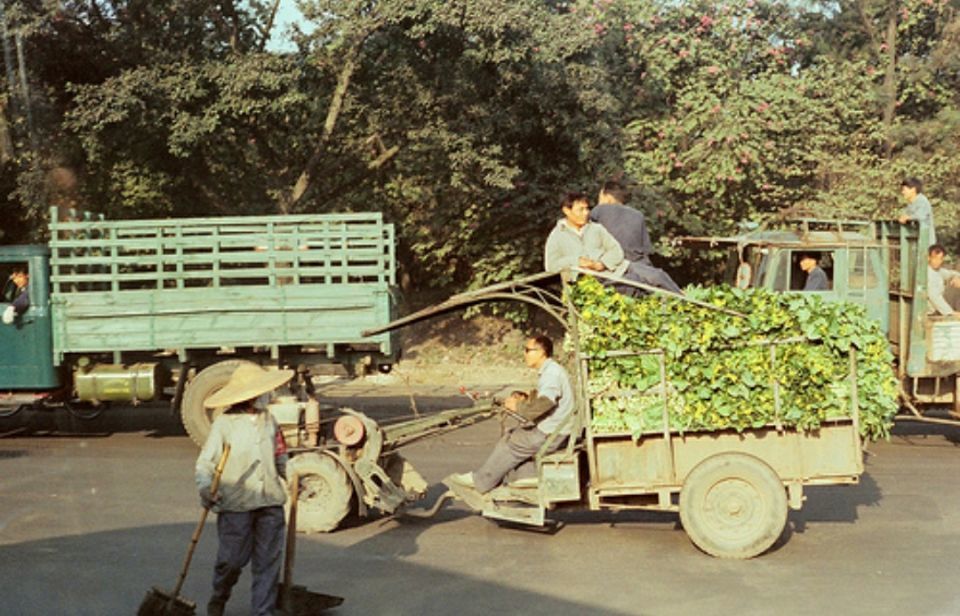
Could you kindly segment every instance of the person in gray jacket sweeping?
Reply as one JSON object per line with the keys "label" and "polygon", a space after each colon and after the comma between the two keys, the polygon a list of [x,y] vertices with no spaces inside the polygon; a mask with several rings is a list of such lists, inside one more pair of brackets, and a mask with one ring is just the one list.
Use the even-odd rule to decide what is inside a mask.
{"label": "person in gray jacket sweeping", "polygon": [[[218,513],[217,524],[219,543],[213,579],[213,592],[207,607],[207,614],[220,616],[243,569],[252,560],[252,597],[251,614],[261,616],[273,614],[276,606],[285,521],[283,508],[287,492],[284,480],[287,455],[284,439],[276,421],[267,409],[272,391],[288,382],[295,373],[291,370],[269,371],[252,364],[243,364],[234,371],[226,385],[204,401],[206,408],[229,408],[216,418],[195,465],[196,482],[203,504]],[[211,499],[210,489],[216,464],[226,443],[231,448],[216,497]]]}

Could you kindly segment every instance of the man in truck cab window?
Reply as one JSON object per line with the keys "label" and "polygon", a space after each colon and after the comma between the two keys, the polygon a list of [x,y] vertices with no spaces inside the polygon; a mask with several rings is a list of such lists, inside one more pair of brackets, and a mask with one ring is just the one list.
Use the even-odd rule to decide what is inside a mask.
{"label": "man in truck cab window", "polygon": [[806,253],[801,256],[799,263],[800,267],[806,274],[806,279],[802,291],[828,291],[830,288],[830,282],[826,272],[818,265],[818,255],[811,253]]}
{"label": "man in truck cab window", "polygon": [[945,248],[939,244],[933,244],[928,250],[928,270],[927,291],[929,302],[928,314],[947,316],[955,315],[955,308],[957,304],[957,294],[955,290],[960,288],[960,273],[943,267],[945,256]]}
{"label": "man in truck cab window", "polygon": [[12,324],[16,317],[21,315],[28,309],[30,304],[28,290],[29,276],[26,267],[22,266],[15,266],[3,290],[3,301],[10,303],[3,312],[2,318],[3,324]]}

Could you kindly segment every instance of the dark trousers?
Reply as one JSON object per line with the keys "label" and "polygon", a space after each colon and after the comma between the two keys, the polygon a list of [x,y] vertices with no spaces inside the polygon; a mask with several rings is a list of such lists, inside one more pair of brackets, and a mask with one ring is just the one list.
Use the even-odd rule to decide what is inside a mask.
{"label": "dark trousers", "polygon": [[[623,277],[629,280],[670,291],[682,295],[682,290],[665,271],[650,264],[641,262],[631,262]],[[646,291],[627,285],[616,285],[617,291],[624,295],[635,297],[646,294]]]}
{"label": "dark trousers", "polygon": [[229,599],[232,589],[246,564],[252,560],[252,591],[251,614],[258,616],[270,615],[276,606],[285,521],[283,508],[278,505],[244,512],[219,512],[217,522],[219,545],[214,573],[212,602],[224,603]]}
{"label": "dark trousers", "polygon": [[[474,483],[476,490],[482,494],[488,492],[499,485],[508,474],[535,456],[546,440],[548,435],[535,427],[523,428],[519,427],[511,430],[500,439],[487,459],[479,469],[473,472]],[[566,438],[560,436],[551,444],[550,451],[554,451],[562,445]]]}

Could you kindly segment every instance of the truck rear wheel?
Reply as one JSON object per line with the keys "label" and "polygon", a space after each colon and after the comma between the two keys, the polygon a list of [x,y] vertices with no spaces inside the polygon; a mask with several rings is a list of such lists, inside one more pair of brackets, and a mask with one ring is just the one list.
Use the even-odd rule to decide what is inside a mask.
{"label": "truck rear wheel", "polygon": [[292,477],[297,473],[300,477],[297,510],[297,530],[306,533],[329,532],[335,529],[353,508],[353,487],[346,472],[339,463],[330,456],[312,452],[293,456],[287,464],[287,476]]}
{"label": "truck rear wheel", "polygon": [[241,365],[254,363],[244,360],[227,360],[209,366],[202,370],[186,385],[180,410],[182,423],[189,436],[198,446],[202,446],[210,432],[212,422],[224,409],[207,409],[202,405],[205,399],[226,385],[231,375]]}
{"label": "truck rear wheel", "polygon": [[758,555],[770,548],[782,533],[787,521],[787,501],[785,488],[776,473],[760,459],[742,453],[724,453],[707,458],[694,468],[685,480],[680,496],[679,506],[681,522],[691,541],[704,552],[720,558],[747,559]]}

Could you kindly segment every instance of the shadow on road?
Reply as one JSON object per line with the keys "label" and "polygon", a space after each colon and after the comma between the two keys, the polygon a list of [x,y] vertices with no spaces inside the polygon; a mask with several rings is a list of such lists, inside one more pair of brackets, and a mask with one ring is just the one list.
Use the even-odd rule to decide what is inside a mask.
{"label": "shadow on road", "polygon": [[[483,615],[494,613],[522,613],[528,615],[613,615],[621,613],[510,587],[510,568],[502,568],[502,584],[408,561],[418,550],[418,538],[425,526],[397,525],[375,536],[346,547],[301,538],[297,545],[294,581],[314,591],[344,596],[345,604],[328,612],[334,616],[383,614],[421,616],[436,614]],[[192,524],[174,524],[101,532],[0,546],[0,579],[24,580],[4,587],[4,614],[71,614],[76,615],[133,614],[152,585],[168,591],[173,587],[192,529]],[[209,524],[201,540],[181,596],[197,602],[200,614],[208,596],[215,549],[215,529]],[[227,614],[246,614],[249,610],[249,571],[244,572],[227,607]],[[483,556],[496,565],[495,552]],[[24,571],[30,571],[29,579],[23,579]]]}
{"label": "shadow on road", "polygon": [[[114,405],[106,409],[97,417],[90,419],[82,418],[72,414],[65,409],[24,409],[12,417],[0,418],[0,437],[11,437],[88,438],[107,437],[114,434],[143,432],[147,438],[185,437],[186,433],[178,415],[173,415],[167,402],[145,404],[138,406]],[[346,395],[341,387],[327,396],[322,388],[318,391],[321,404],[334,407],[346,406],[365,413],[379,422],[387,423],[415,417],[414,409],[422,416],[448,409],[470,407],[474,402],[465,396],[430,391],[428,395],[400,393],[376,393],[384,388],[358,389],[355,395]]]}

